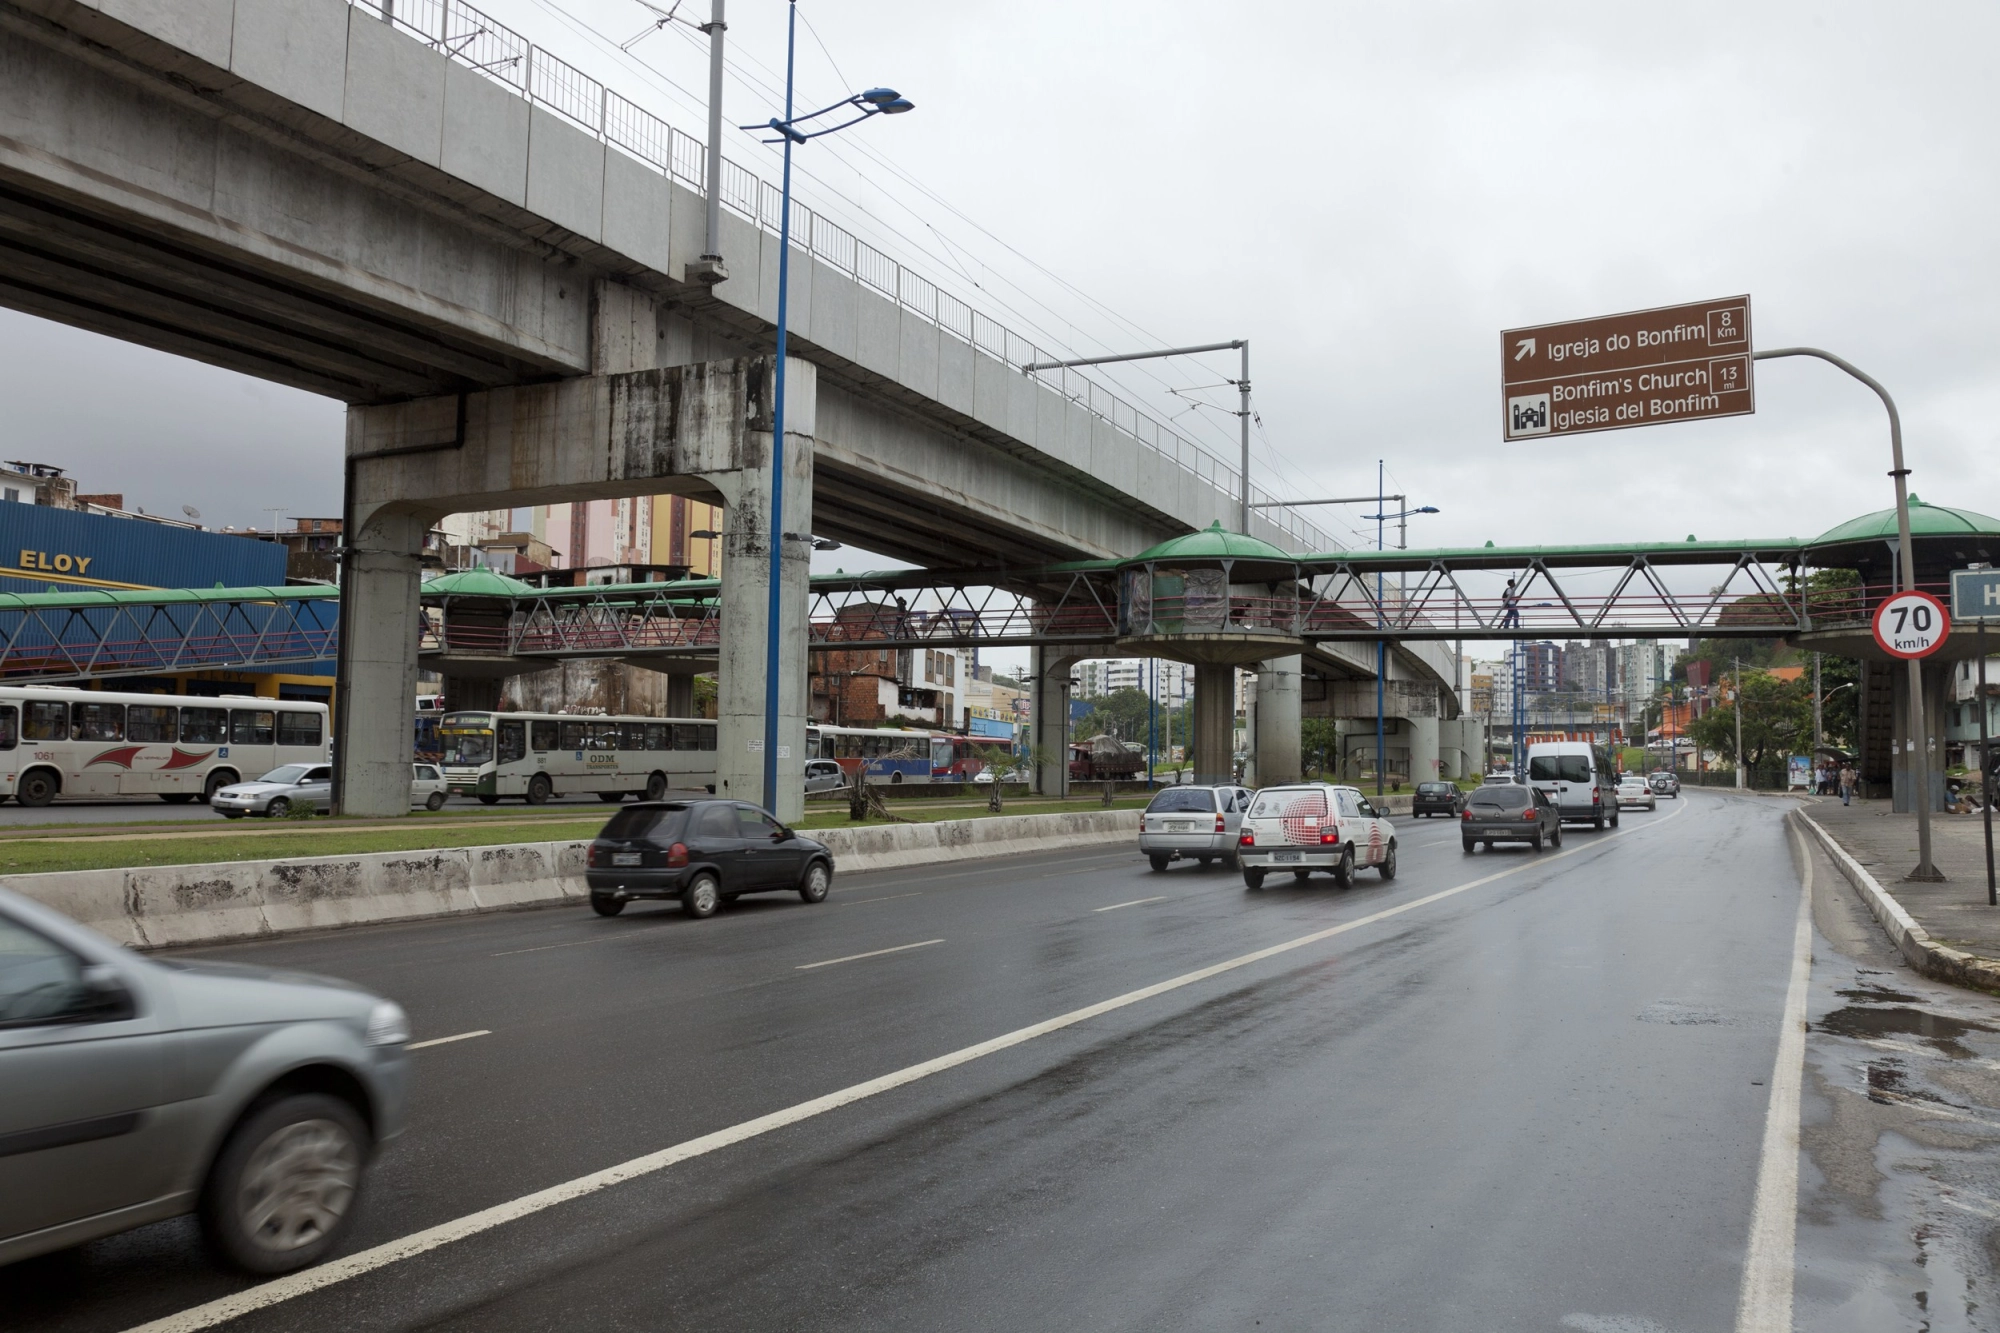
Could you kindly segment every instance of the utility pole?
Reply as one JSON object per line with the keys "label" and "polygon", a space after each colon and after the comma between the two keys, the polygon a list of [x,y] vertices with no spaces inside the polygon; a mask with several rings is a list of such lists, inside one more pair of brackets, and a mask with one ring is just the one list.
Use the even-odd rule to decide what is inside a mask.
{"label": "utility pole", "polygon": [[1249,341],[1241,340],[1241,370],[1239,382],[1239,422],[1241,453],[1240,488],[1240,529],[1248,537],[1251,505],[1250,486],[1250,390]]}
{"label": "utility pole", "polygon": [[712,0],[711,20],[700,27],[710,38],[708,137],[706,148],[706,223],[704,252],[699,259],[687,265],[686,280],[712,286],[728,279],[728,273],[720,252],[720,225],[722,174],[722,123],[724,66],[725,0]]}
{"label": "utility pole", "polygon": [[1740,790],[1746,787],[1742,735],[1743,695],[1741,658],[1735,658],[1735,667],[1732,679],[1733,707],[1735,730],[1735,747],[1736,787]]}

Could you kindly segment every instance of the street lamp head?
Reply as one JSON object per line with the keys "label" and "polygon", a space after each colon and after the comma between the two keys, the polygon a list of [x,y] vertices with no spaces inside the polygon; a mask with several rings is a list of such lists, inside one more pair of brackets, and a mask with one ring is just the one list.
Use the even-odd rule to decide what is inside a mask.
{"label": "street lamp head", "polygon": [[899,100],[901,95],[894,89],[883,87],[875,87],[867,90],[859,94],[860,100],[884,107]]}
{"label": "street lamp head", "polygon": [[900,97],[886,103],[878,104],[879,111],[884,114],[901,114],[914,109],[914,102]]}
{"label": "street lamp head", "polygon": [[1439,508],[1427,506],[1418,509],[1414,511],[1415,513],[1426,514],[1435,514],[1440,512]]}

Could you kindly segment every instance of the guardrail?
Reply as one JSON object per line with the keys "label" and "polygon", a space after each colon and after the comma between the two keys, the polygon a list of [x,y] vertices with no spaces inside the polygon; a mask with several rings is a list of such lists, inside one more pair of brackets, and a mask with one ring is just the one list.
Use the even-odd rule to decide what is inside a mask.
{"label": "guardrail", "polygon": [[[706,145],[462,0],[347,0],[350,5],[405,32],[457,62],[484,75],[638,161],[706,193]],[[1034,344],[794,199],[790,234],[799,248],[1010,368],[1059,358]],[[1233,499],[1241,496],[1237,469],[1072,368],[1035,379]],[[744,167],[724,157],[720,195],[725,207],[776,235],[783,207],[783,191]],[[1306,552],[1340,549],[1328,533],[1288,510],[1266,509],[1260,512]],[[1278,498],[1252,484],[1251,502]]]}

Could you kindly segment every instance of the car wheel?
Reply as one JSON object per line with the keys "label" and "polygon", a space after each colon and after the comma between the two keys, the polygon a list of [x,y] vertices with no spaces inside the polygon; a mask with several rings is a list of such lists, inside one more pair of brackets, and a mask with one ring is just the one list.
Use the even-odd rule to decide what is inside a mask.
{"label": "car wheel", "polygon": [[594,912],[600,916],[609,917],[617,916],[623,911],[626,904],[625,900],[592,894],[590,900],[590,904]]}
{"label": "car wheel", "polygon": [[1550,836],[1549,840],[1551,848],[1560,848],[1562,844],[1562,830],[1559,822],[1552,830]]}
{"label": "car wheel", "polygon": [[442,809],[446,803],[446,798],[443,792],[432,792],[425,802],[425,808],[431,812],[435,812]]}
{"label": "car wheel", "polygon": [[1594,819],[1593,824],[1594,830],[1601,831],[1606,827],[1604,816],[1600,815]]}
{"label": "car wheel", "polygon": [[1465,854],[1473,854],[1476,848],[1476,841],[1470,838],[1462,838],[1462,849]]}
{"label": "car wheel", "polygon": [[1352,884],[1354,877],[1355,858],[1352,844],[1347,844],[1342,849],[1341,857],[1333,872],[1336,883],[1342,887],[1347,887]]}
{"label": "car wheel", "polygon": [[546,803],[552,794],[552,784],[546,775],[538,773],[529,780],[525,795],[527,802],[532,805],[540,805]]}
{"label": "car wheel", "polygon": [[831,872],[825,863],[816,860],[809,864],[798,891],[802,901],[811,904],[823,902],[827,898],[830,888]]}
{"label": "car wheel", "polygon": [[1246,890],[1253,891],[1261,890],[1264,882],[1265,872],[1260,869],[1244,869],[1243,874]]}
{"label": "car wheel", "polygon": [[481,804],[489,806],[496,805],[499,799],[498,795],[480,794],[476,798]]}
{"label": "car wheel", "polygon": [[1397,848],[1392,841],[1385,850],[1385,857],[1378,867],[1379,876],[1385,881],[1395,880],[1397,872]]}
{"label": "car wheel", "polygon": [[255,1274],[277,1274],[314,1264],[338,1244],[351,1221],[370,1141],[360,1117],[349,1103],[324,1093],[285,1097],[253,1110],[232,1132],[210,1171],[198,1209],[204,1238],[227,1262]]}
{"label": "car wheel", "polygon": [[699,920],[712,916],[719,907],[721,899],[720,887],[714,875],[703,871],[694,877],[683,892],[682,907],[685,915]]}
{"label": "car wheel", "polygon": [[664,774],[656,772],[649,776],[645,790],[644,799],[650,802],[655,802],[664,800],[669,789],[669,784]]}
{"label": "car wheel", "polygon": [[275,797],[268,804],[264,812],[268,816],[274,818],[284,817],[289,811],[290,803],[289,798]]}
{"label": "car wheel", "polygon": [[1153,853],[1148,855],[1148,861],[1151,868],[1154,872],[1166,872],[1172,859],[1166,854]]}
{"label": "car wheel", "polygon": [[1543,850],[1544,844],[1544,837],[1539,829],[1531,836],[1530,843],[1531,848],[1534,852],[1539,853]]}
{"label": "car wheel", "polygon": [[53,775],[46,770],[36,770],[23,776],[18,785],[16,796],[21,805],[31,807],[45,807],[52,803],[59,789],[57,781]]}
{"label": "car wheel", "polygon": [[1618,812],[1614,811],[1610,818],[1609,824],[1611,828],[1615,829],[1619,827],[1619,823],[1620,817]]}

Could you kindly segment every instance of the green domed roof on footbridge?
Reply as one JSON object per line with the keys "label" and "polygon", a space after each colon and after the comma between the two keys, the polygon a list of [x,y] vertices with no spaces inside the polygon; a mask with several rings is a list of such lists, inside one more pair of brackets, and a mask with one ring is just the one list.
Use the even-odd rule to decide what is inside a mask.
{"label": "green domed roof on footbridge", "polygon": [[1262,540],[1227,530],[1217,520],[1209,528],[1170,539],[1120,563],[1129,565],[1147,563],[1245,561],[1271,561],[1294,563],[1296,557]]}
{"label": "green domed roof on footbridge", "polygon": [[485,567],[477,567],[441,576],[423,583],[419,592],[424,596],[478,596],[511,598],[539,591],[532,585]]}
{"label": "green domed roof on footbridge", "polygon": [[[1913,494],[1909,500],[1912,538],[1967,534],[2000,535],[2000,520],[1972,511],[1928,504]],[[1807,544],[1812,547],[1836,545],[1862,541],[1880,541],[1898,538],[1898,524],[1895,508],[1889,508],[1852,519],[1830,530]]]}

